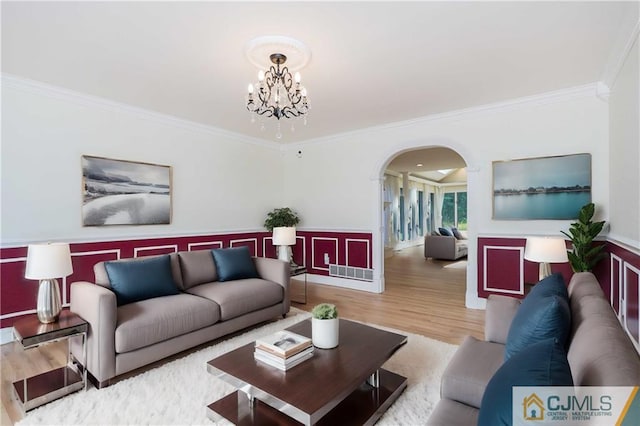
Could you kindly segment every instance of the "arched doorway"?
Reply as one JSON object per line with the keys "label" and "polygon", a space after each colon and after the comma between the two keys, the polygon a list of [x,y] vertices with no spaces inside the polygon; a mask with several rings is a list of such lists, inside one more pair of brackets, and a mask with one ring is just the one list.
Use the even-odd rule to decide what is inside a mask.
{"label": "arched doorway", "polygon": [[467,211],[468,227],[467,231],[468,239],[468,262],[466,278],[466,287],[465,306],[471,308],[484,308],[484,301],[477,296],[477,232],[474,220],[476,213],[474,209],[474,200],[477,195],[475,189],[477,183],[479,170],[473,159],[472,154],[468,152],[465,146],[455,141],[447,139],[440,139],[436,140],[422,140],[408,141],[389,150],[379,162],[375,170],[375,179],[378,183],[375,208],[378,213],[376,231],[373,236],[373,242],[374,264],[379,268],[379,281],[378,292],[383,292],[385,288],[384,267],[384,256],[386,224],[388,220],[385,216],[383,204],[385,199],[384,186],[385,172],[393,159],[405,153],[433,149],[445,149],[453,151],[465,161],[467,174]]}

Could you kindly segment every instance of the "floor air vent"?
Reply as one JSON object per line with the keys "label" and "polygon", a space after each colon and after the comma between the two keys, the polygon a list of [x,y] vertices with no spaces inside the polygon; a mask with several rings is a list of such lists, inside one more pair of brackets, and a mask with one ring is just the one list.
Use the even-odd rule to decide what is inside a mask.
{"label": "floor air vent", "polygon": [[329,275],[337,277],[367,281],[373,281],[373,269],[330,264],[329,267]]}

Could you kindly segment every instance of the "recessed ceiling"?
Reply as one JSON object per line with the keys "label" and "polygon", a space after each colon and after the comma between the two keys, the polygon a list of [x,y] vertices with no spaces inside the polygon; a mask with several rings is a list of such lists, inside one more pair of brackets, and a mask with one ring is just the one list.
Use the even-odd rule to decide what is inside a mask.
{"label": "recessed ceiling", "polygon": [[252,125],[244,104],[247,85],[256,79],[256,70],[243,53],[247,42],[259,36],[276,34],[293,37],[305,43],[311,51],[311,60],[301,71],[312,107],[306,127],[297,124],[295,133],[288,133],[288,123],[284,121],[282,142],[294,142],[587,84],[601,79],[626,17],[638,11],[635,2],[453,2],[6,2],[2,2],[2,72],[258,138],[275,140],[275,127],[272,123],[261,133],[259,125]]}
{"label": "recessed ceiling", "polygon": [[460,155],[451,149],[440,147],[432,147],[434,148],[419,149],[405,152],[400,154],[393,158],[385,170],[398,174],[407,172],[414,176],[422,177],[432,181],[438,182],[444,179],[458,169],[466,167],[466,163]]}

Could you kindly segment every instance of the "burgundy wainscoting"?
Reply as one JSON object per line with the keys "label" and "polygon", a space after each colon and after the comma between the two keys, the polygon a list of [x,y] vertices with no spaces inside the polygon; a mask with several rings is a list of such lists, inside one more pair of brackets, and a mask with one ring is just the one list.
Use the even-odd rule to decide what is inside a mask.
{"label": "burgundy wainscoting", "polygon": [[[366,268],[371,268],[373,256],[372,237],[372,233],[352,232],[320,232],[298,231],[298,238],[304,238],[306,255],[307,260],[304,264],[309,272],[318,275],[329,275],[329,264],[334,264]],[[325,262],[324,255],[325,253],[329,255],[329,263]],[[294,257],[297,263],[296,254],[299,243],[294,249]]]}
{"label": "burgundy wainscoting", "polygon": [[[524,297],[527,284],[537,283],[539,274],[539,264],[524,259],[524,252],[527,238],[478,237],[478,296],[485,298],[492,294],[500,294],[520,298]],[[561,273],[568,284],[573,273],[570,266],[567,262],[566,264],[552,264],[552,271]]]}
{"label": "burgundy wainscoting", "polygon": [[620,320],[636,347],[640,351],[640,255],[636,252],[610,241],[605,245],[609,255],[609,261],[604,261],[599,264],[598,274],[594,271],[603,285],[603,289],[608,293],[612,305]]}
{"label": "burgundy wainscoting", "polygon": [[[69,305],[70,284],[77,281],[94,281],[93,266],[98,262],[125,258],[149,256],[185,251],[247,246],[253,256],[276,258],[276,250],[272,243],[271,233],[267,231],[206,235],[168,237],[113,241],[101,241],[70,244],[72,258],[73,274],[60,280],[63,306]],[[357,232],[299,231],[293,249],[293,258],[297,264],[306,266],[310,273],[321,275],[328,275],[328,265],[324,265],[323,253],[329,252],[331,263],[353,266],[370,267],[372,260],[372,234]],[[9,327],[21,316],[35,312],[38,284],[37,280],[28,280],[24,278],[27,252],[27,246],[0,249],[0,327]]]}

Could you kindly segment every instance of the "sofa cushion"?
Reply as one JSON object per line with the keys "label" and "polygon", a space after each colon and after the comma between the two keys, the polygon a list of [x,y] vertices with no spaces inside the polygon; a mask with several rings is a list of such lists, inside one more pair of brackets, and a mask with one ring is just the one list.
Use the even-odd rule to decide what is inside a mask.
{"label": "sofa cushion", "polygon": [[155,257],[139,259],[135,261],[125,262],[116,261],[114,262],[105,262],[105,268],[107,272],[112,290],[116,295],[118,306],[152,298],[178,294],[179,291],[173,281],[171,263],[168,255]]}
{"label": "sofa cushion", "polygon": [[212,282],[217,280],[217,273],[212,253],[210,250],[195,250],[197,251],[180,252],[178,255],[181,269],[183,285],[183,291],[197,285]]}
{"label": "sofa cushion", "polygon": [[216,249],[212,250],[214,260],[218,275],[218,280],[222,282],[226,281],[259,277],[249,250],[245,245],[241,247],[221,249]]}
{"label": "sofa cushion", "polygon": [[454,400],[473,407],[480,407],[481,401],[487,385],[493,375],[503,363],[504,345],[478,340],[468,335],[453,356],[446,368],[441,378],[441,397]]}
{"label": "sofa cushion", "polygon": [[512,397],[512,387],[517,386],[574,386],[567,358],[563,348],[563,343],[557,339],[551,338],[536,343],[530,346],[526,350],[516,353],[504,363],[491,379],[488,384],[481,403],[478,421],[478,426],[486,426],[509,425],[513,424]]}
{"label": "sofa cushion", "polygon": [[175,295],[150,299],[128,304],[118,308],[115,335],[115,349],[117,353],[128,352],[176,337],[215,324],[220,318],[219,307],[210,300],[183,293]]}
{"label": "sofa cushion", "polygon": [[463,236],[457,228],[453,228],[452,227],[451,232],[456,239],[459,240],[464,240],[464,238]]}
{"label": "sofa cushion", "polygon": [[448,229],[440,227],[439,229],[438,227],[439,234],[442,236],[454,236]]}
{"label": "sofa cushion", "polygon": [[555,273],[541,280],[533,286],[526,298],[536,298],[556,295],[561,297],[568,301],[568,291],[563,276],[559,273]]}
{"label": "sofa cushion", "polygon": [[518,309],[509,329],[505,349],[505,361],[515,354],[532,344],[548,338],[556,338],[564,345],[570,332],[571,322],[571,316],[568,303],[564,298],[556,295],[530,298],[525,297]]}
{"label": "sofa cushion", "polygon": [[187,290],[190,293],[213,301],[220,306],[220,319],[224,321],[255,311],[278,304],[283,301],[284,295],[284,290],[282,286],[273,282],[256,278],[248,279],[203,284],[193,287]]}

